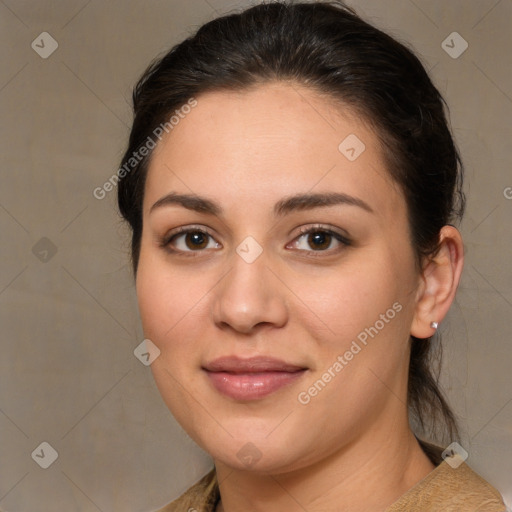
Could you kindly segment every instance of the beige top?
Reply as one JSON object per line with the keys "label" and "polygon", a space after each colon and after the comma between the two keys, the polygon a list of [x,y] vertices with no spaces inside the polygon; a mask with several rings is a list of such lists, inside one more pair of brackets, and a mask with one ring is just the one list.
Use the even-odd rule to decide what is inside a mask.
{"label": "beige top", "polygon": [[[454,469],[446,461],[442,461],[436,468],[384,511],[387,512],[506,512],[506,508],[499,492],[464,463]],[[179,498],[157,512],[214,512],[220,496],[214,468],[198,482],[190,488]]]}

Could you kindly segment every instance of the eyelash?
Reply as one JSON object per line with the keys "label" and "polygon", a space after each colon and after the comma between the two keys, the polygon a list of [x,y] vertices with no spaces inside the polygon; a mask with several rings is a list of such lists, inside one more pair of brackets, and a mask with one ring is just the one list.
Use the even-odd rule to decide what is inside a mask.
{"label": "eyelash", "polygon": [[[321,225],[314,225],[314,226],[299,228],[300,235],[294,238],[293,242],[294,242],[304,236],[315,233],[321,233],[326,234],[330,236],[334,239],[338,241],[341,245],[347,247],[351,245],[351,242],[348,238],[333,230]],[[316,250],[301,250],[298,252],[305,252],[314,257],[322,257],[322,253],[332,254],[341,250],[340,246],[336,249]]]}
{"label": "eyelash", "polygon": [[171,247],[171,242],[180,236],[185,235],[191,233],[200,233],[208,236],[214,239],[213,235],[207,230],[203,227],[191,225],[193,226],[181,227],[164,236],[159,243],[160,247],[174,254],[178,254],[183,255],[187,257],[195,257],[199,256],[202,251],[201,250],[195,251],[184,251],[175,249]]}
{"label": "eyelash", "polygon": [[[195,250],[185,251],[179,250],[171,248],[171,243],[180,236],[186,235],[190,233],[198,233],[206,235],[215,240],[214,236],[207,230],[203,227],[197,226],[191,226],[187,227],[181,227],[168,234],[161,239],[159,243],[160,247],[172,253],[183,255],[187,257],[197,257],[205,250]],[[318,225],[305,228],[300,228],[300,234],[293,239],[291,243],[295,242],[304,236],[314,233],[322,233],[331,236],[343,246],[350,246],[351,242],[348,238],[324,226]],[[331,254],[340,250],[340,247],[336,250],[331,249],[321,250],[299,250],[299,252],[308,253],[314,257],[321,257],[322,253],[326,253]]]}

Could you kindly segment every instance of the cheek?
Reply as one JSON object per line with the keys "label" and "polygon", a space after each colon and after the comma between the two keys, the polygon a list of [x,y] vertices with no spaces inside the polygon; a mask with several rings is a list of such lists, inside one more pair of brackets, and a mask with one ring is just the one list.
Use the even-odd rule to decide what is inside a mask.
{"label": "cheek", "polygon": [[200,300],[204,293],[179,274],[170,270],[169,266],[158,261],[158,257],[146,257],[141,254],[136,282],[137,297],[145,338],[149,339],[160,349],[160,354],[150,366],[157,386],[168,407],[182,424],[190,410],[191,405],[187,400],[188,394],[183,392],[184,389],[195,394],[193,385],[189,378],[191,368],[198,367],[200,351],[194,349],[202,338],[199,331],[201,323],[197,320],[198,316],[206,314]]}
{"label": "cheek", "polygon": [[180,279],[178,274],[172,272],[168,265],[164,264],[159,257],[146,252],[142,251],[136,281],[136,290],[140,314],[145,335],[157,345],[161,351],[167,350],[179,331],[180,321],[186,318],[188,312],[192,309],[193,305],[197,300],[194,288],[187,284],[184,279]]}
{"label": "cheek", "polygon": [[397,272],[390,271],[390,264],[386,255],[381,253],[378,257],[359,258],[357,263],[352,262],[346,266],[342,265],[336,269],[330,269],[322,276],[316,276],[312,281],[299,276],[295,278],[294,292],[311,311],[309,317],[316,318],[316,323],[334,335],[341,336],[345,339],[352,338],[367,327],[374,324],[379,318],[381,314],[385,314],[403,294],[400,290],[401,284],[397,277]]}
{"label": "cheek", "polygon": [[191,278],[190,273],[171,266],[159,254],[141,254],[136,283],[136,289],[140,315],[145,337],[151,340],[159,349],[161,353],[156,362],[160,365],[164,364],[169,371],[181,376],[189,367],[197,365],[201,354],[199,346],[204,338],[204,330],[210,319],[210,310],[208,306],[208,292],[213,286],[206,273],[202,273],[201,278]]}
{"label": "cheek", "polygon": [[172,326],[172,317],[173,311],[168,306],[172,299],[170,288],[165,286],[165,277],[161,274],[153,261],[148,257],[144,257],[144,252],[142,250],[136,280],[136,290],[139,309],[145,335],[155,343],[160,346],[163,333]]}

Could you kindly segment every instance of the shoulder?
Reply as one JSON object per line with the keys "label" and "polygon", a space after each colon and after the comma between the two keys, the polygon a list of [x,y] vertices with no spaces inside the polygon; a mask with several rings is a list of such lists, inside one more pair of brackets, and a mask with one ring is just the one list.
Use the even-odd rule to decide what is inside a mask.
{"label": "shoulder", "polygon": [[454,465],[444,460],[427,476],[403,495],[384,512],[420,511],[425,512],[457,512],[463,510],[467,512],[505,512],[506,508],[499,492],[491,485],[475,472],[465,463],[459,460]]}
{"label": "shoulder", "polygon": [[213,469],[203,477],[176,500],[156,512],[214,512],[219,496],[216,474],[215,470]]}

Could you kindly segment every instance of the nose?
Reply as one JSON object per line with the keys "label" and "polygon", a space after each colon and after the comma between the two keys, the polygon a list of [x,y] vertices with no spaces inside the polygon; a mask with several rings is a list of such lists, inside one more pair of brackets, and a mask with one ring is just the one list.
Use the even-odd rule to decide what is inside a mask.
{"label": "nose", "polygon": [[223,329],[231,329],[239,333],[251,334],[266,327],[283,327],[288,321],[288,310],[285,287],[269,268],[264,253],[255,261],[248,263],[235,252],[231,268],[215,289],[213,312],[214,321],[217,326]]}

